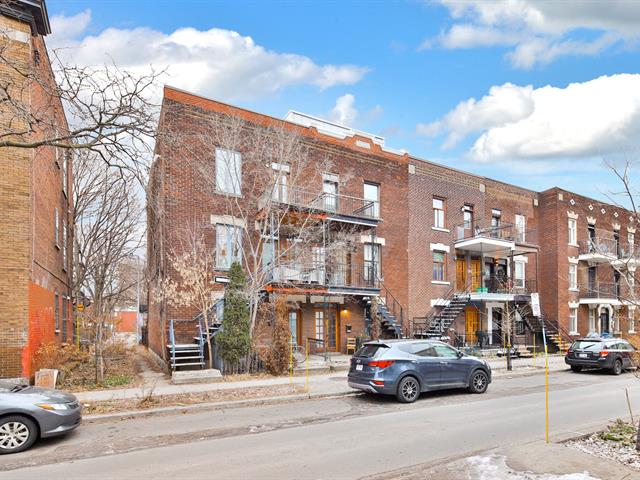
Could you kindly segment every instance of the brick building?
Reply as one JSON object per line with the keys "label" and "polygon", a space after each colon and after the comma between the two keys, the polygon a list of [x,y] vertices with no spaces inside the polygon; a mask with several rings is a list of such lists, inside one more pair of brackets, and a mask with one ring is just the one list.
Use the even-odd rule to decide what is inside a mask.
{"label": "brick building", "polygon": [[[0,151],[0,292],[0,377],[18,377],[32,375],[32,357],[43,341],[65,341],[72,336],[70,277],[72,233],[69,227],[72,206],[71,185],[71,159],[65,150],[51,147],[31,148],[2,147]],[[44,40],[50,30],[45,1],[18,1],[0,3],[0,41],[3,55],[11,61],[0,65],[0,76],[23,111],[45,120],[42,124],[55,126],[60,133],[67,129],[62,105],[46,93],[55,83]],[[1,102],[0,107],[0,121],[2,131],[25,131],[32,127],[10,102]],[[36,123],[30,137],[36,140],[52,133],[40,130]],[[28,73],[20,77],[17,69]]]}
{"label": "brick building", "polygon": [[[172,332],[179,342],[193,339],[197,312],[169,306],[153,298],[154,287],[163,276],[172,276],[167,266],[168,253],[179,245],[177,231],[190,217],[209,227],[208,244],[215,251],[230,251],[229,235],[220,235],[220,226],[264,221],[259,201],[251,219],[231,219],[222,194],[211,190],[203,176],[214,178],[225,165],[220,162],[220,141],[212,131],[211,118],[242,119],[243,138],[273,126],[299,134],[311,158],[303,183],[293,184],[294,167],[277,161],[269,162],[276,183],[265,189],[268,197],[286,210],[292,225],[302,217],[322,225],[321,241],[306,245],[309,255],[292,260],[287,254],[290,239],[279,229],[267,253],[267,263],[279,262],[264,290],[270,300],[281,294],[289,300],[289,318],[294,341],[301,346],[307,338],[324,338],[326,350],[346,352],[347,338],[367,338],[372,317],[377,313],[385,335],[439,336],[459,346],[502,347],[509,332],[516,343],[527,345],[541,341],[542,326],[558,348],[575,336],[595,332],[615,334],[634,331],[632,297],[634,280],[624,272],[635,272],[635,216],[627,211],[554,188],[541,193],[429,162],[385,147],[384,139],[299,113],[289,112],[284,121],[166,87],[149,193],[155,208],[149,211],[149,263],[151,272],[149,323],[150,346],[163,357]],[[231,155],[241,166],[243,184],[255,185],[249,164],[239,161],[252,155],[246,144]],[[531,296],[539,291],[543,318],[532,316]],[[194,167],[194,155],[202,154],[208,160],[204,169]],[[337,260],[328,250],[342,241]],[[225,268],[218,268],[211,276],[224,275]],[[238,201],[249,201],[238,189]],[[375,297],[379,306],[374,310],[371,305]]]}
{"label": "brick building", "polygon": [[[225,275],[232,260],[241,260],[245,268],[256,262],[258,269],[268,265],[270,277],[264,288],[271,300],[284,295],[289,302],[289,319],[295,343],[302,347],[308,339],[322,340],[313,348],[329,351],[345,351],[348,339],[366,336],[371,299],[380,295],[388,301],[378,309],[384,318],[383,327],[394,335],[400,333],[407,314],[399,308],[407,302],[407,242],[408,214],[403,204],[407,191],[408,155],[385,148],[383,139],[291,111],[284,121],[258,114],[166,87],[150,183],[149,236],[150,305],[148,327],[149,345],[158,355],[166,356],[166,346],[172,336],[176,343],[191,342],[198,327],[195,321],[198,312],[188,308],[171,306],[152,297],[160,279],[170,273],[169,256],[180,247],[180,230],[187,221],[194,221],[202,227],[210,249],[216,252],[216,270],[212,275]],[[216,148],[220,143],[210,121],[242,119],[242,136],[248,138],[261,129],[279,135],[283,132],[294,132],[301,146],[300,153],[309,159],[303,172],[295,158],[287,163],[277,157],[266,163],[273,181],[256,191],[256,165],[251,163],[251,143],[235,148]],[[273,240],[261,244],[257,262],[248,245],[234,253],[233,237],[254,232],[245,225],[263,225],[274,214],[278,217],[277,227],[262,232]],[[225,155],[242,165],[239,180],[217,179],[213,190],[206,176],[213,178],[225,169]],[[229,208],[228,198],[236,198],[242,204],[253,205],[253,210],[242,217]],[[302,223],[310,226],[297,237],[292,232]],[[269,214],[264,213],[264,193],[269,201]],[[202,156],[201,148],[212,148]]]}

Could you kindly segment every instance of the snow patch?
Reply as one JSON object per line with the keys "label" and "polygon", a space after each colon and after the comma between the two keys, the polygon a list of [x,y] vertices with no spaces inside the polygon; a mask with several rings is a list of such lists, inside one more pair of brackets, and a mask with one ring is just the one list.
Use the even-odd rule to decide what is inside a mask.
{"label": "snow patch", "polygon": [[530,472],[517,472],[508,467],[505,456],[494,455],[488,456],[475,456],[467,459],[470,468],[468,472],[468,476],[469,480],[602,480],[588,474],[588,472],[564,474],[560,475],[550,474],[537,474]]}

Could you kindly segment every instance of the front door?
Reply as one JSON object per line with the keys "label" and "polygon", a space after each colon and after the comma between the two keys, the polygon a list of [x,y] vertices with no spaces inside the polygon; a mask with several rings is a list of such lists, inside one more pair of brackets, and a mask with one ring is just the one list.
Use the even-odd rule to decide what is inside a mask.
{"label": "front door", "polygon": [[600,332],[603,333],[610,333],[610,324],[609,311],[606,309],[602,309],[601,313],[600,314]]}
{"label": "front door", "polygon": [[471,260],[471,275],[472,273],[471,285],[472,291],[476,291],[477,289],[481,287],[482,267],[482,263],[480,258],[475,258]]}
{"label": "front door", "polygon": [[456,261],[456,286],[457,290],[461,292],[466,290],[467,282],[467,278],[466,259],[462,258],[458,258]]}
{"label": "front door", "polygon": [[466,339],[465,343],[468,345],[475,345],[477,342],[477,333],[480,327],[479,322],[479,313],[477,309],[472,307],[467,307],[465,311],[466,335]]}
{"label": "front door", "polygon": [[319,341],[317,347],[318,350],[325,350],[331,352],[337,351],[339,346],[339,322],[336,308],[328,308],[326,309],[319,309],[315,310],[315,338]]}

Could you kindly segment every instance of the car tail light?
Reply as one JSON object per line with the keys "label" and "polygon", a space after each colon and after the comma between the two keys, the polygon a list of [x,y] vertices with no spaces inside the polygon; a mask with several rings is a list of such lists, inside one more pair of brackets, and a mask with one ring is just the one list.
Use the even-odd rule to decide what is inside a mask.
{"label": "car tail light", "polygon": [[378,386],[384,386],[384,381],[374,380],[373,383]]}
{"label": "car tail light", "polygon": [[609,351],[605,350],[602,350],[600,353],[600,357],[605,357],[609,355]]}
{"label": "car tail light", "polygon": [[375,361],[369,362],[368,366],[375,367],[379,367],[380,369],[384,369],[394,364],[396,362],[392,360],[381,360],[379,361]]}

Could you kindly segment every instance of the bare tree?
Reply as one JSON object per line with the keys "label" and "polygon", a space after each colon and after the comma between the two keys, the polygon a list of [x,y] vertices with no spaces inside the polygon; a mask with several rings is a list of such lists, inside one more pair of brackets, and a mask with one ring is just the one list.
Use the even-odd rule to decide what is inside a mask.
{"label": "bare tree", "polygon": [[213,282],[212,273],[214,269],[215,255],[213,251],[206,246],[203,229],[199,225],[187,224],[183,230],[179,247],[172,250],[169,257],[169,269],[175,274],[164,277],[155,289],[155,295],[160,301],[164,301],[175,307],[186,307],[196,310],[203,320],[207,346],[209,367],[213,369],[213,354],[210,330],[213,309],[219,298],[215,296],[217,290]]}
{"label": "bare tree", "polygon": [[[65,49],[47,52],[43,41],[34,40],[34,62],[25,62],[23,56],[15,55],[16,44],[7,32],[0,33],[0,111],[8,128],[0,133],[0,148],[33,149],[46,146],[69,150],[89,150],[108,164],[144,173],[152,147],[157,121],[157,108],[152,99],[157,92],[157,83],[163,72],[150,71],[140,74],[126,71],[114,64],[94,67],[72,65],[64,60]],[[39,102],[31,101],[34,92],[43,100]],[[62,108],[68,123],[61,121]],[[13,0],[0,0],[5,5]]]}
{"label": "bare tree", "polygon": [[132,186],[131,173],[126,174],[102,162],[100,157],[87,150],[73,162],[73,191],[75,208],[72,212],[74,236],[73,269],[73,289],[75,298],[87,298],[91,305],[89,313],[96,327],[94,338],[96,354],[97,382],[102,381],[103,370],[102,349],[104,337],[103,327],[111,316],[115,307],[131,290],[137,279],[130,274],[128,267],[140,246],[143,231],[142,218],[143,209]]}

